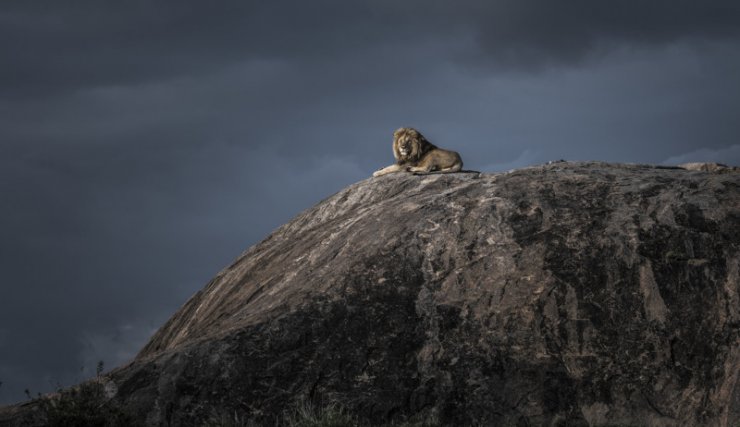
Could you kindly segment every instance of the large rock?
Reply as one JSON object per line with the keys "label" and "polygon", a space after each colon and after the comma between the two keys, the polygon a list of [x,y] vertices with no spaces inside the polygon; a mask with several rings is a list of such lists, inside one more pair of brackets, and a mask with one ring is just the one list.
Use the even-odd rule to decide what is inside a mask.
{"label": "large rock", "polygon": [[132,363],[109,374],[108,389],[128,412],[152,425],[199,425],[217,410],[269,422],[295,402],[337,403],[368,422],[378,423],[409,418],[435,420],[442,425],[588,425],[620,424],[662,426],[684,425],[737,426],[740,421],[740,174],[600,163],[558,163],[499,174],[468,173],[420,176],[396,174],[358,182],[306,211],[243,254],[195,295],[160,329]]}

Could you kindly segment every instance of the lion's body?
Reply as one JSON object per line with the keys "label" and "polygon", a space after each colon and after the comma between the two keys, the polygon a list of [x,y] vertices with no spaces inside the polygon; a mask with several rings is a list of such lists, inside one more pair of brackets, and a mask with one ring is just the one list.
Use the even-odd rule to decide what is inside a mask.
{"label": "lion's body", "polygon": [[446,173],[457,172],[461,170],[463,164],[460,156],[457,152],[441,149],[432,144],[419,132],[412,128],[400,128],[394,132],[393,151],[396,163],[375,172],[372,176],[379,176],[395,172],[406,171],[418,174],[423,174],[435,172]]}

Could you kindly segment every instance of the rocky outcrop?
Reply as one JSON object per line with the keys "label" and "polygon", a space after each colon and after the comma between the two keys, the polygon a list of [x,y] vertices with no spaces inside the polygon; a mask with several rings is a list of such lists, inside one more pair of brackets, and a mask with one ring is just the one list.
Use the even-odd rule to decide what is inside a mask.
{"label": "rocky outcrop", "polygon": [[109,374],[107,390],[133,417],[152,425],[199,425],[217,410],[264,422],[274,420],[285,408],[300,400],[339,405],[372,424],[413,418],[443,425],[683,425],[736,426],[740,421],[740,175],[648,166],[566,162],[522,169],[503,174],[460,173],[419,176],[395,174],[356,183],[307,210],[244,253],[195,295],[160,329],[132,363]]}
{"label": "rocky outcrop", "polygon": [[740,172],[740,168],[738,167],[729,166],[724,164],[711,162],[696,162],[692,163],[685,163],[677,166],[687,170],[697,171],[701,171],[719,173],[736,173]]}

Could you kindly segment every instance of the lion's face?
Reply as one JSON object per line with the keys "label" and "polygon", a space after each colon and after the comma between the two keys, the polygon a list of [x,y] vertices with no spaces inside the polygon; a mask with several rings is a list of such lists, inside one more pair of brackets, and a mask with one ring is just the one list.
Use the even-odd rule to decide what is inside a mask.
{"label": "lion's face", "polygon": [[412,150],[412,141],[408,139],[404,139],[406,140],[399,142],[398,147],[398,151],[401,157],[407,157],[411,154]]}
{"label": "lion's face", "polygon": [[422,153],[424,147],[427,142],[423,135],[413,128],[401,128],[394,132],[394,141],[393,146],[395,158],[400,161],[416,161]]}

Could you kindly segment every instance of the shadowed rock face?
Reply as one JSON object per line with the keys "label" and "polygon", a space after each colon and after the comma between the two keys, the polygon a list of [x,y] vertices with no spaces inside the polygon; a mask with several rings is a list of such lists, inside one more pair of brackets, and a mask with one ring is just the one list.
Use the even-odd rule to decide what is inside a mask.
{"label": "shadowed rock face", "polygon": [[115,399],[148,424],[199,424],[217,409],[268,422],[294,402],[305,399],[325,404],[335,402],[372,423],[409,418],[434,419],[443,425],[601,425],[605,424],[734,426],[740,424],[740,174],[595,163],[558,163],[500,174],[390,175],[358,182],[306,211],[243,254],[195,295],[160,329],[132,363],[111,373],[107,380],[118,389]]}

